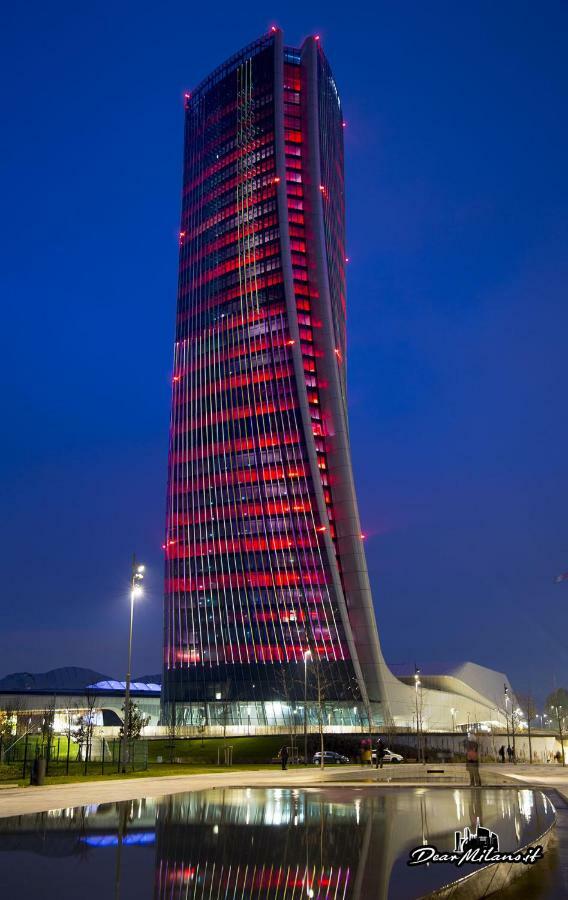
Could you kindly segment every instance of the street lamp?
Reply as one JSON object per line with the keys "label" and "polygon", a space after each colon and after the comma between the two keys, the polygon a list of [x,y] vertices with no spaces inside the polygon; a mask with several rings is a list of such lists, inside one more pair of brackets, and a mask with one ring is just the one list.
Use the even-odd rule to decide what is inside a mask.
{"label": "street lamp", "polygon": [[420,724],[418,694],[421,683],[419,677],[420,673],[420,669],[415,666],[415,674],[414,672],[415,685],[416,718],[417,751],[417,756],[418,762],[420,762],[421,756]]}
{"label": "street lamp", "polygon": [[455,708],[451,708],[452,722],[453,730],[454,734],[456,729],[455,722],[455,718],[456,710]]}
{"label": "street lamp", "polygon": [[133,553],[130,584],[130,620],[128,654],[128,663],[126,680],[125,685],[125,703],[124,708],[125,712],[123,724],[123,730],[121,754],[122,758],[122,772],[126,772],[126,767],[128,752],[128,732],[131,720],[130,697],[131,673],[132,651],[133,623],[134,602],[135,598],[141,596],[142,592],[142,587],[141,583],[144,577],[145,566],[137,564],[136,555]]}
{"label": "street lamp", "polygon": [[307,661],[311,654],[311,650],[307,649],[303,654],[304,662],[304,764],[307,765],[308,758],[307,753]]}
{"label": "street lamp", "polygon": [[508,707],[507,705],[509,701],[508,688],[506,684],[504,684],[504,693],[505,713],[506,721],[507,741],[508,749],[510,745],[509,728]]}

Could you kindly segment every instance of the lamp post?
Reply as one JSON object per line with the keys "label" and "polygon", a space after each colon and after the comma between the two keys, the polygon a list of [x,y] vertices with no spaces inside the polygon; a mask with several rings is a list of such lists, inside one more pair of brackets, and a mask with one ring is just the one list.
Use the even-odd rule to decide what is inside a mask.
{"label": "lamp post", "polygon": [[509,700],[508,691],[508,687],[504,684],[504,691],[505,713],[506,720],[507,742],[507,752],[510,745],[509,726],[508,709],[507,705]]}
{"label": "lamp post", "polygon": [[308,648],[303,654],[304,660],[304,764],[307,765],[308,758],[307,753],[307,661],[309,656],[311,656],[311,652]]}
{"label": "lamp post", "polygon": [[415,680],[415,691],[416,713],[416,723],[417,745],[417,759],[419,763],[421,760],[421,748],[420,731],[418,695],[419,688],[421,683],[419,677],[420,669],[415,666],[415,672],[414,676]]}
{"label": "lamp post", "polygon": [[456,710],[455,708],[451,708],[452,722],[452,729],[455,734],[456,727],[455,724],[455,718]]}
{"label": "lamp post", "polygon": [[133,553],[130,586],[130,618],[127,673],[125,685],[125,703],[124,708],[125,712],[123,724],[123,731],[121,753],[122,760],[121,767],[122,773],[126,772],[126,766],[128,754],[128,732],[131,720],[130,697],[131,673],[132,651],[133,623],[134,602],[135,598],[141,595],[142,591],[141,581],[143,580],[144,566],[137,563],[136,557]]}
{"label": "lamp post", "polygon": [[564,745],[563,719],[562,714],[563,707],[557,706],[553,708],[555,709],[558,723],[558,727],[561,745],[562,755],[562,765],[565,766],[566,765],[566,761]]}

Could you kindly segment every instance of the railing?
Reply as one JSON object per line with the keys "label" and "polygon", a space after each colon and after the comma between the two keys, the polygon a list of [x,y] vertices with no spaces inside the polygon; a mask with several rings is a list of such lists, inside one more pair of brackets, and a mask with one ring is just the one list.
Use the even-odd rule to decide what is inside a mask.
{"label": "railing", "polygon": [[[104,774],[122,771],[121,742],[117,737],[113,740],[108,740],[106,736],[95,732],[90,741],[81,746],[67,740],[66,736],[53,736],[48,740],[42,739],[41,735],[28,732],[17,739],[3,753],[2,779],[26,779],[36,759],[41,758],[46,762],[45,776]],[[148,767],[148,742],[143,739],[130,742],[127,766],[128,771],[145,771]]]}

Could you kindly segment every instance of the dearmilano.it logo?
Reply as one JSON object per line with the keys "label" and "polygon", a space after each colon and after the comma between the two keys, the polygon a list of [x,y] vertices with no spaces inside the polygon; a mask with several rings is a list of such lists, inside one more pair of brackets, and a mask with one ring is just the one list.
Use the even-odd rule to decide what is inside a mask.
{"label": "dearmilano.it logo", "polygon": [[409,855],[408,866],[416,866],[437,863],[449,863],[459,867],[467,863],[471,864],[484,865],[492,863],[519,863],[527,865],[533,864],[543,857],[544,851],[541,845],[530,847],[523,851],[504,852],[499,850],[499,839],[496,833],[480,825],[478,818],[475,834],[466,826],[462,832],[455,831],[455,846],[453,852],[447,851],[440,852],[436,847],[428,845],[414,848]]}

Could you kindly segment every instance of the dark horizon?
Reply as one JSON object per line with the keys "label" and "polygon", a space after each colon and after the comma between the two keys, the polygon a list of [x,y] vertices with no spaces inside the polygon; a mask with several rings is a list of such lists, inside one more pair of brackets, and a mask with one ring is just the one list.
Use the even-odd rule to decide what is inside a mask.
{"label": "dark horizon", "polygon": [[340,7],[315,3],[307,13],[267,16],[262,4],[253,4],[246,22],[227,4],[215,28],[205,13],[173,4],[156,18],[151,9],[124,2],[110,14],[60,4],[54,11],[35,3],[6,13],[4,183],[3,294],[7,298],[2,359],[5,436],[0,450],[5,484],[2,547],[3,628],[0,634],[0,675],[78,664],[120,678],[125,665],[130,557],[134,549],[147,566],[146,591],[135,612],[134,672],[161,670],[163,544],[172,339],[176,292],[184,94],[227,57],[276,23],[290,46],[318,32],[337,79],[345,115],[348,236],[347,355],[351,444],[363,531],[383,652],[390,664],[469,660],[505,672],[519,694],[532,689],[540,699],[566,681],[565,615],[568,585],[553,578],[568,569],[566,518],[568,427],[564,413],[567,369],[566,237],[568,128],[564,117],[568,88],[564,42],[568,12],[559,2],[550,5],[546,18],[529,4],[459,9],[445,2],[428,11],[416,2],[403,13],[385,6],[339,23]]}

